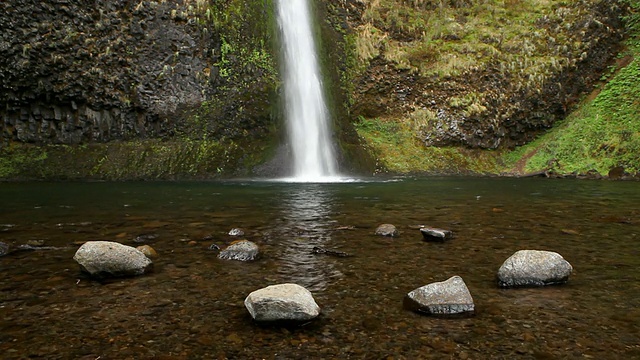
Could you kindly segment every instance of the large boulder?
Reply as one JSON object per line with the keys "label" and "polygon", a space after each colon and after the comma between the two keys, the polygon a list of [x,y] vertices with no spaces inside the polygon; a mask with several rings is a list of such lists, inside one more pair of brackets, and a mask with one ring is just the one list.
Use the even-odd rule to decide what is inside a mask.
{"label": "large boulder", "polygon": [[377,235],[391,237],[397,237],[399,234],[395,226],[391,224],[382,224],[377,227],[375,234]]}
{"label": "large boulder", "polygon": [[507,259],[504,262],[498,271],[497,278],[499,287],[532,287],[566,283],[572,271],[572,266],[558,253],[549,251],[529,250],[519,250]]}
{"label": "large boulder", "polygon": [[218,258],[228,260],[248,261],[255,260],[259,254],[259,247],[254,243],[250,241],[246,240],[240,240],[233,243],[218,254]]}
{"label": "large boulder", "polygon": [[313,297],[310,291],[300,285],[287,283],[269,286],[255,291],[249,294],[244,302],[245,306],[254,320],[262,322],[304,322],[316,318],[320,313],[320,309]]}
{"label": "large boulder", "polygon": [[475,308],[473,299],[466,285],[461,277],[454,276],[445,281],[433,283],[418,288],[410,292],[405,296],[404,305],[405,309],[411,310],[422,314],[446,316],[459,315],[473,315]]}
{"label": "large boulder", "polygon": [[132,276],[141,275],[153,269],[153,262],[141,252],[133,247],[114,242],[102,241],[90,241],[85,243],[78,249],[73,258],[80,266],[82,271],[84,271],[95,277],[109,277]]}

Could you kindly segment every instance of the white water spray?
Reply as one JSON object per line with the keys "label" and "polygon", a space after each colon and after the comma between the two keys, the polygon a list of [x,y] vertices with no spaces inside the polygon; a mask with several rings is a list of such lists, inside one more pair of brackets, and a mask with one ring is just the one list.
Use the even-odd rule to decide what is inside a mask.
{"label": "white water spray", "polygon": [[278,0],[278,20],[282,36],[284,65],[285,113],[288,130],[289,143],[292,151],[293,163],[293,181],[302,182],[325,182],[338,177],[333,147],[331,140],[328,112],[325,103],[315,45],[311,24],[311,16],[307,0]]}

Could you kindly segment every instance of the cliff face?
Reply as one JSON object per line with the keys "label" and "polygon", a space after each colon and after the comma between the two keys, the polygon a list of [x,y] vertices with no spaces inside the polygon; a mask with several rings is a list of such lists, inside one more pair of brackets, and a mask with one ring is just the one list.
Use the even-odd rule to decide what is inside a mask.
{"label": "cliff face", "polygon": [[593,86],[618,50],[623,34],[623,26],[620,18],[625,9],[616,1],[587,0],[575,2],[518,0],[499,2],[394,0],[346,1],[349,7],[348,18],[355,35],[353,50],[357,58],[354,68],[353,117],[368,119],[376,118],[407,125],[426,146],[458,146],[493,149],[522,145],[563,117]]}
{"label": "cliff face", "polygon": [[16,142],[73,144],[139,138],[164,138],[185,133],[198,137],[220,138],[237,136],[248,133],[264,134],[270,119],[270,102],[276,86],[272,56],[268,51],[271,34],[266,25],[249,27],[242,22],[268,23],[270,3],[250,4],[244,1],[228,1],[224,4],[201,1],[26,1],[0,2],[0,96],[2,125],[2,144]]}
{"label": "cliff face", "polygon": [[[93,176],[122,178],[155,177],[233,173],[252,152],[265,153],[265,147],[247,145],[279,137],[277,29],[272,0],[85,1],[55,0],[37,2],[17,0],[0,2],[0,177],[35,167],[24,158],[37,158],[44,177],[51,176],[47,164],[72,164],[78,156],[85,156],[83,168],[73,173],[80,178],[88,168]],[[360,168],[372,168],[368,155],[372,147],[360,147],[362,124],[393,134],[402,129],[424,146],[492,149],[510,147],[526,143],[563,117],[597,81],[617,50],[624,35],[620,18],[625,9],[620,2],[599,0],[565,1],[509,0],[502,2],[395,0],[327,0],[315,2],[322,53],[337,140],[348,161]],[[35,155],[6,155],[7,150],[24,143],[38,146],[86,144],[98,146],[89,151],[47,151]],[[169,173],[161,170],[161,161],[147,173],[104,174],[104,168],[122,169],[123,164],[145,164],[153,158],[162,159],[171,154]],[[119,147],[112,144],[139,139],[163,142]],[[175,143],[164,148],[167,139]]]}

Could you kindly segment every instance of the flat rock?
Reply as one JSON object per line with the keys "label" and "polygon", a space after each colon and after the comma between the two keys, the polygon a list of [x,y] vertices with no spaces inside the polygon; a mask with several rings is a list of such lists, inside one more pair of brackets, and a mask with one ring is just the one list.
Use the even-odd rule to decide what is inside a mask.
{"label": "flat rock", "polygon": [[421,227],[420,231],[425,241],[431,241],[442,242],[451,238],[453,234],[448,230],[440,229],[429,227]]}
{"label": "flat rock", "polygon": [[520,250],[515,253],[504,261],[497,274],[497,279],[499,287],[534,287],[566,283],[573,269],[569,262],[564,259],[561,255],[555,252],[534,250]]}
{"label": "flat rock", "polygon": [[377,227],[375,234],[377,235],[391,237],[396,237],[399,235],[398,231],[394,225],[390,224],[382,224]]}
{"label": "flat rock", "polygon": [[86,272],[95,277],[109,277],[132,276],[141,275],[153,269],[153,262],[141,252],[133,247],[114,242],[104,241],[90,241],[85,243],[78,249],[73,258],[80,266],[82,271]]}
{"label": "flat rock", "polygon": [[248,261],[255,260],[259,254],[259,247],[254,243],[250,241],[246,240],[240,240],[233,243],[223,250],[218,254],[218,258],[228,260]]}
{"label": "flat rock", "polygon": [[405,296],[404,303],[404,308],[422,314],[443,316],[466,315],[473,315],[475,308],[473,299],[466,285],[461,277],[454,276],[445,281],[433,283],[418,288],[410,292]]}
{"label": "flat rock", "polygon": [[269,286],[255,291],[249,294],[244,302],[245,306],[254,320],[262,322],[304,322],[316,318],[320,313],[320,309],[313,297],[310,291],[300,285],[287,283]]}

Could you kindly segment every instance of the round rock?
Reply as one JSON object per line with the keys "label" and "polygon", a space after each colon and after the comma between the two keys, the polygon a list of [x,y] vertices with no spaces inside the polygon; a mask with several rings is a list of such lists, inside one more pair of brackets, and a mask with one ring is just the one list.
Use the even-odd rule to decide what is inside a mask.
{"label": "round rock", "polygon": [[249,294],[244,302],[245,306],[254,320],[262,322],[304,322],[316,318],[320,313],[320,309],[313,297],[310,291],[300,285],[287,283],[269,286],[255,291]]}
{"label": "round rock", "polygon": [[405,297],[403,306],[407,309],[421,314],[445,316],[462,315],[473,315],[475,308],[473,299],[466,285],[461,277],[454,276],[445,281],[433,283],[418,288],[408,293]]}
{"label": "round rock", "polygon": [[232,243],[232,244],[220,252],[217,256],[221,259],[229,260],[248,261],[255,260],[259,253],[259,247],[254,243],[250,241],[246,240],[241,240]]}
{"label": "round rock", "polygon": [[153,262],[141,252],[133,247],[114,242],[102,241],[90,241],[85,243],[78,249],[73,258],[80,266],[82,271],[84,271],[95,277],[109,277],[132,276],[141,275],[153,269]]}
{"label": "round rock", "polygon": [[158,253],[152,247],[148,245],[142,245],[135,248],[140,251],[147,257],[151,259],[156,258],[158,257]]}
{"label": "round rock", "polygon": [[397,237],[399,234],[395,226],[391,224],[382,224],[377,227],[375,234],[377,235],[391,237]]}
{"label": "round rock", "polygon": [[534,250],[520,250],[515,253],[504,262],[498,271],[497,278],[499,287],[534,287],[566,283],[573,269],[569,262],[564,259],[561,255],[555,252]]}

